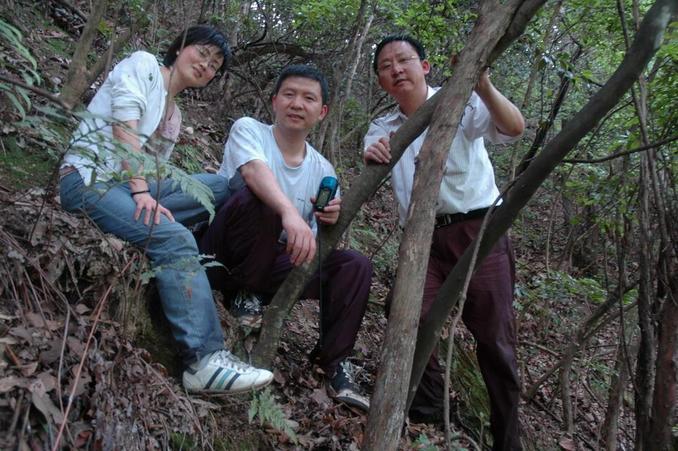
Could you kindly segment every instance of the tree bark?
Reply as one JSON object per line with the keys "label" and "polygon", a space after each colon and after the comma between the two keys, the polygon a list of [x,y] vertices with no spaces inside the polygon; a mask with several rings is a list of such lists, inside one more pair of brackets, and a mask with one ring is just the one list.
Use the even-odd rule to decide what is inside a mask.
{"label": "tree bark", "polygon": [[324,149],[329,134],[329,151],[323,153],[333,165],[337,166],[337,156],[334,151],[336,146],[332,141],[333,135],[336,139],[336,129],[340,127],[345,99],[349,96],[352,79],[360,59],[363,44],[373,20],[373,13],[367,17],[368,0],[361,0],[359,9],[356,14],[355,21],[349,33],[351,38],[340,53],[344,55],[333,68],[331,84],[332,91],[330,100],[331,107],[328,115],[320,125],[316,142],[319,149]]}
{"label": "tree bark", "polygon": [[416,332],[419,319],[428,258],[440,185],[450,147],[467,102],[477,81],[480,72],[486,65],[491,52],[507,29],[521,1],[513,1],[503,5],[493,2],[482,3],[479,17],[464,49],[461,53],[453,77],[442,90],[443,95],[437,106],[426,138],[418,155],[418,166],[415,172],[413,188],[406,225],[399,252],[399,262],[381,361],[370,409],[363,448],[367,450],[392,450],[397,448],[403,423],[408,392],[408,376],[414,353]]}
{"label": "tree bark", "polygon": [[655,387],[652,405],[652,415],[649,426],[650,432],[647,442],[647,449],[662,451],[669,451],[672,446],[672,425],[676,425],[676,399],[678,388],[678,268],[674,263],[671,281],[671,291],[668,297],[664,302],[659,319],[658,345],[654,387]]}
{"label": "tree bark", "polygon": [[133,19],[132,25],[117,38],[112,38],[111,46],[105,54],[100,56],[90,69],[87,68],[87,58],[98,30],[98,26],[107,8],[108,0],[98,0],[84,28],[70,64],[65,83],[60,95],[62,102],[72,108],[78,105],[83,94],[110,64],[111,57],[118,52],[130,39],[140,26],[142,19]]}
{"label": "tree bark", "polygon": [[[619,343],[617,351],[617,356],[614,373],[612,375],[608,392],[608,399],[601,437],[607,451],[617,451],[617,444],[618,422],[624,394],[631,372],[631,361],[637,349],[637,342],[634,337],[636,328],[627,326],[638,322],[635,317],[627,322],[622,319],[620,323]],[[617,278],[618,289],[627,285],[626,266],[626,257],[629,246],[629,239],[631,227],[630,216],[618,209],[617,214],[617,220],[622,225],[621,230],[614,233],[617,258],[616,260],[618,271]],[[628,158],[624,158],[620,169],[623,174],[628,170]],[[619,311],[623,311],[623,294],[620,290],[619,297]],[[630,347],[634,350],[630,353],[626,343],[635,343]]]}
{"label": "tree bark", "polygon": [[108,4],[108,0],[99,0],[94,6],[81,35],[73,55],[62,91],[60,96],[63,102],[72,108],[78,103],[80,97],[87,87],[86,81],[88,78],[87,61],[87,57],[97,33],[97,28],[106,10]]}
{"label": "tree bark", "polygon": [[[618,424],[624,393],[630,377],[629,368],[631,358],[635,355],[637,348],[636,344],[626,345],[634,342],[633,335],[634,327],[627,327],[627,338],[622,334],[619,335],[619,345],[617,351],[616,358],[615,369],[610,382],[605,418],[603,422],[601,438],[605,446],[605,451],[618,451],[618,446],[617,436],[618,432]],[[630,325],[637,321],[634,314],[633,320],[627,323]]]}
{"label": "tree bark", "polygon": [[329,132],[329,153],[333,160],[338,162],[338,157],[340,149],[339,132],[341,129],[346,102],[351,94],[353,79],[362,56],[362,49],[372,23],[374,18],[374,14],[370,14],[367,18],[357,40],[354,44],[355,52],[354,57],[347,72],[344,76],[347,80],[343,95],[336,99],[336,120],[330,125]]}
{"label": "tree bark", "polygon": [[[506,200],[493,214],[486,234],[481,239],[478,263],[484,258],[494,244],[508,229],[520,211],[526,204],[546,178],[568,153],[597,123],[618,101],[625,92],[630,88],[659,47],[666,27],[672,15],[676,13],[678,5],[674,0],[658,0],[649,10],[644,19],[632,45],[620,65],[610,79],[564,127],[558,135],[554,137],[526,170],[515,182]],[[440,335],[445,319],[456,304],[471,257],[472,243],[449,275],[438,294],[429,314],[429,320],[419,328],[417,346],[412,375],[410,382],[411,393],[418,384],[428,359]]]}

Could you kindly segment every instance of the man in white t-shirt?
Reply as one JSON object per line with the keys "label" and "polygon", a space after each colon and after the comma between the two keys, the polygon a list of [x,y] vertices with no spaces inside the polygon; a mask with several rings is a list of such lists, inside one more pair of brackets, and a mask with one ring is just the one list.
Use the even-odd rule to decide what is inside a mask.
{"label": "man in white t-shirt", "polygon": [[[486,70],[482,75],[466,106],[460,125],[453,140],[444,172],[437,204],[436,220],[423,295],[421,317],[425,318],[443,282],[467,247],[477,235],[484,215],[499,195],[495,181],[493,168],[484,145],[485,138],[496,144],[511,142],[522,134],[525,122],[517,108],[494,87]],[[514,262],[508,238],[504,235],[474,273],[469,287],[462,319],[476,339],[478,362],[489,394],[491,409],[491,427],[495,450],[520,450],[518,407],[520,388],[516,365],[514,318],[512,307],[514,275]],[[431,68],[421,44],[410,36],[394,35],[383,39],[376,48],[373,63],[381,87],[397,101],[399,110],[373,121],[364,139],[364,156],[366,163],[385,164],[391,161],[389,138],[437,89],[429,87],[425,78]],[[413,422],[442,422],[444,387],[441,368],[435,351],[427,366],[408,414]],[[406,150],[392,171],[392,183],[397,200],[401,226],[405,223],[410,202],[417,156],[426,136],[425,131]]]}
{"label": "man in white t-shirt", "polygon": [[[242,289],[268,297],[272,296],[293,267],[312,260],[316,251],[315,232],[319,224],[335,224],[339,216],[341,201],[337,195],[322,211],[314,211],[315,197],[322,179],[327,176],[337,177],[332,165],[306,141],[311,129],[327,115],[328,89],[324,76],[313,66],[297,65],[285,68],[278,78],[272,99],[275,120],[272,126],[247,117],[237,120],[231,128],[219,174],[226,178],[233,194],[219,211],[209,228],[200,239],[200,251],[212,255],[226,268],[211,268],[209,277],[214,289],[220,289],[229,300]],[[316,275],[305,289],[302,298],[322,298],[320,338],[310,357],[327,374],[329,394],[343,402],[367,410],[370,401],[359,393],[353,381],[347,358],[351,352],[366,308],[372,276],[372,266],[367,258],[353,250],[334,250],[322,265],[322,280]]]}

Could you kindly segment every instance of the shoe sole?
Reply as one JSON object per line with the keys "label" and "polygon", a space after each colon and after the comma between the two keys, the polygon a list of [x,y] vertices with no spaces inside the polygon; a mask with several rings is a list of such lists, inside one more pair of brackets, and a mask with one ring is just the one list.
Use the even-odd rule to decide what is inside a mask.
{"label": "shoe sole", "polygon": [[337,393],[331,386],[328,382],[326,385],[326,390],[329,397],[338,401],[350,407],[354,407],[361,410],[361,411],[368,412],[370,407],[369,400],[367,403],[361,402],[352,397],[340,396]]}
{"label": "shoe sole", "polygon": [[368,412],[369,410],[369,405],[365,405],[365,404],[352,398],[348,397],[342,397],[336,396],[332,399],[334,399],[348,406],[353,407],[354,407],[361,410],[361,411]]}
{"label": "shoe sole", "polygon": [[213,396],[217,395],[222,396],[236,395],[251,391],[255,391],[263,388],[269,385],[273,380],[272,379],[263,384],[234,390],[192,390],[186,389],[189,394],[204,395],[209,395]]}
{"label": "shoe sole", "polygon": [[253,329],[260,329],[262,325],[262,316],[245,316],[237,318],[239,325]]}

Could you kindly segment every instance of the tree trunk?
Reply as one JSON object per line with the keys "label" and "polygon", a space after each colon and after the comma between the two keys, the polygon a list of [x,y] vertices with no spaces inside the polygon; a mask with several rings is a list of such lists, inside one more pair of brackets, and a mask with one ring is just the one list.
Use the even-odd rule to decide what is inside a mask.
{"label": "tree trunk", "polygon": [[[634,339],[634,327],[626,327],[626,336],[620,333],[619,338],[619,344],[616,355],[615,369],[610,382],[605,418],[603,424],[601,437],[607,451],[618,451],[618,446],[617,436],[618,432],[618,422],[622,405],[625,390],[628,383],[630,374],[629,369],[630,363],[637,350],[637,343]],[[635,321],[629,321],[627,325],[632,325]]]}
{"label": "tree trunk", "polygon": [[676,399],[678,388],[678,268],[674,261],[673,269],[674,271],[671,280],[671,292],[665,301],[659,318],[658,348],[657,353],[652,414],[649,427],[650,431],[647,449],[662,451],[670,451],[672,444],[672,428],[676,423]]}
{"label": "tree trunk", "polygon": [[461,53],[452,79],[442,88],[443,96],[438,103],[426,138],[418,156],[419,163],[415,173],[413,189],[406,225],[399,252],[399,262],[380,367],[375,386],[363,446],[367,450],[396,450],[402,428],[408,392],[408,376],[414,352],[416,332],[420,314],[422,297],[438,196],[443,173],[450,147],[466,104],[477,81],[480,72],[486,65],[491,52],[507,29],[520,3],[515,1],[502,5],[492,2],[482,3],[480,14],[465,48]]}
{"label": "tree trunk", "polygon": [[356,72],[357,68],[362,56],[362,49],[366,38],[374,18],[374,14],[370,14],[366,20],[362,30],[354,44],[355,49],[354,53],[354,57],[348,69],[348,74],[343,74],[346,80],[346,86],[342,96],[337,99],[336,106],[336,120],[330,125],[329,134],[329,154],[339,163],[338,155],[340,155],[340,151],[339,132],[341,128],[346,102],[350,96],[352,88],[352,82]]}
{"label": "tree trunk", "polygon": [[78,104],[81,95],[87,88],[88,71],[87,66],[87,57],[98,31],[98,26],[107,8],[108,0],[98,0],[95,4],[80,37],[69,66],[64,85],[60,95],[63,101],[72,108]]}
{"label": "tree trunk", "polygon": [[[333,130],[340,128],[342,119],[343,105],[350,92],[351,82],[361,55],[362,47],[373,18],[373,13],[366,20],[366,13],[368,5],[368,0],[361,0],[360,6],[355,18],[355,22],[350,32],[351,38],[342,51],[343,57],[334,67],[332,77],[331,107],[328,115],[320,125],[316,143],[318,149],[325,149],[329,137],[329,150],[323,152],[333,165],[337,166],[337,159],[332,141]],[[344,89],[344,81],[346,81],[346,89]],[[348,71],[350,75],[346,76]]]}
{"label": "tree trunk", "polygon": [[118,37],[112,37],[111,45],[106,53],[100,56],[90,69],[87,68],[87,57],[92,49],[92,45],[98,31],[98,26],[107,8],[108,0],[98,0],[85,26],[73,56],[60,97],[65,104],[72,108],[78,105],[83,94],[109,66],[113,55],[120,51],[122,47],[126,44],[142,24],[144,18],[134,18],[131,26]]}
{"label": "tree trunk", "polygon": [[[630,88],[659,47],[666,27],[672,15],[676,13],[678,5],[674,0],[658,0],[648,11],[632,45],[620,65],[610,79],[564,127],[535,159],[526,170],[515,182],[506,201],[493,213],[486,235],[477,239],[482,239],[479,250],[478,263],[484,258],[497,240],[506,232],[515,218],[546,178],[567,154],[597,123],[618,101],[625,92]],[[440,335],[445,319],[456,304],[471,258],[472,243],[449,275],[438,294],[428,316],[429,320],[419,328],[417,346],[412,375],[410,382],[411,393],[418,384],[428,359]]]}
{"label": "tree trunk", "polygon": [[[637,342],[635,338],[636,327],[628,327],[638,321],[634,315],[634,320],[625,321],[621,317],[620,324],[619,343],[617,351],[615,370],[611,378],[606,409],[606,413],[602,428],[602,440],[607,451],[617,451],[617,444],[618,422],[624,394],[631,372],[630,366],[637,350]],[[626,266],[626,257],[629,246],[629,238],[632,225],[629,215],[624,214],[620,208],[617,213],[617,219],[622,225],[621,232],[614,232],[617,257],[618,279],[618,289],[627,285]],[[620,169],[624,174],[628,168],[629,158],[624,158]],[[620,290],[619,295],[619,311],[623,311],[623,294]],[[626,343],[635,343],[632,347],[633,351],[629,352],[629,347]]]}

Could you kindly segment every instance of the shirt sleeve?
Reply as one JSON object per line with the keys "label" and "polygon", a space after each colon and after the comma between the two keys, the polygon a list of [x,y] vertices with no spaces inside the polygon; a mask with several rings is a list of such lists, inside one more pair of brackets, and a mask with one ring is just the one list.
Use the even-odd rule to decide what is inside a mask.
{"label": "shirt sleeve", "polygon": [[373,121],[370,125],[368,130],[364,138],[364,143],[363,154],[368,147],[379,140],[380,138],[389,136],[389,134],[385,127],[377,121]]}
{"label": "shirt sleeve", "polygon": [[257,122],[250,118],[241,118],[234,123],[230,131],[228,139],[225,145],[223,161],[219,174],[230,179],[242,165],[254,160],[261,160],[270,166],[270,162],[265,152],[262,138],[260,132],[257,128]]}
{"label": "shirt sleeve", "polygon": [[157,83],[161,83],[158,63],[153,55],[145,52],[136,52],[117,64],[109,76],[111,87],[112,117],[117,121],[128,121],[141,119],[147,108],[149,94]]}
{"label": "shirt sleeve", "polygon": [[475,92],[473,92],[465,109],[461,123],[464,135],[470,140],[474,140],[481,137],[489,141],[494,144],[505,144],[513,142],[521,137],[513,137],[502,133],[497,129],[485,104]]}

